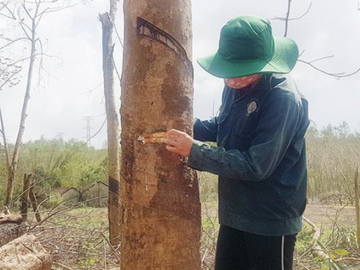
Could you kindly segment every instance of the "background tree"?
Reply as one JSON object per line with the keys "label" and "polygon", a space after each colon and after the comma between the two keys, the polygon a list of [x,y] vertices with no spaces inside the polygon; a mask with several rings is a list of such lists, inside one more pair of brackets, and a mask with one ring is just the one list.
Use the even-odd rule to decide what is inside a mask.
{"label": "background tree", "polygon": [[108,170],[109,178],[108,182],[109,186],[108,199],[108,206],[109,228],[110,240],[113,245],[118,245],[120,242],[120,207],[119,184],[120,174],[119,151],[119,122],[115,97],[114,80],[114,61],[113,59],[114,45],[112,41],[112,36],[117,8],[117,0],[110,0],[110,12],[99,15],[99,18],[102,24],[103,35],[102,39],[103,53],[103,65],[104,87],[105,100],[107,120],[108,156]]}
{"label": "background tree", "polygon": [[[349,73],[341,72],[330,72],[320,68],[316,66],[315,62],[334,57],[334,55],[330,55],[326,56],[323,56],[316,59],[310,60],[312,61],[307,61],[300,58],[297,60],[300,62],[304,64],[308,65],[317,71],[322,73],[336,78],[337,79],[348,77],[355,75],[356,73],[360,72],[360,68],[358,68],[354,71]],[[285,26],[284,35],[285,37],[288,36],[288,33],[290,21],[299,20],[301,19],[308,14],[311,9],[312,5],[312,3],[311,2],[307,9],[301,16],[295,18],[291,17],[291,13],[292,5],[293,0],[286,0],[288,1],[287,6],[286,16],[284,17],[275,17],[275,19],[279,20],[284,21]],[[300,57],[304,54],[305,50],[304,50],[300,53]]]}
{"label": "background tree", "polygon": [[42,48],[42,42],[36,33],[37,29],[45,14],[58,11],[71,6],[71,1],[51,1],[53,2],[39,0],[37,1],[0,1],[0,16],[3,17],[16,24],[22,29],[22,36],[14,38],[5,38],[8,42],[1,48],[11,48],[11,45],[18,42],[23,41],[27,42],[30,46],[29,54],[25,57],[8,64],[9,66],[14,68],[12,72],[7,69],[1,71],[1,76],[3,76],[10,72],[10,75],[6,75],[4,83],[9,83],[9,88],[14,82],[10,81],[14,78],[13,74],[17,74],[17,63],[27,61],[29,62],[28,70],[26,76],[26,84],[24,98],[23,102],[19,128],[15,144],[12,155],[10,155],[6,140],[3,117],[1,119],[2,132],[7,160],[8,179],[7,180],[7,190],[5,202],[5,205],[10,205],[13,194],[15,174],[17,168],[22,140],[25,129],[25,125],[27,114],[27,109],[34,78],[34,65],[36,60],[40,60],[40,68],[42,65],[42,61],[44,54]]}
{"label": "background tree", "polygon": [[193,123],[193,68],[190,60],[192,56],[191,1],[187,0],[170,1],[166,0],[141,1],[125,0],[124,5],[124,27],[125,31],[121,105],[121,119],[122,127],[121,140],[122,150],[121,183],[122,220],[121,227],[121,270],[154,269],[192,270],[200,269],[200,235],[201,223],[198,184],[195,172],[188,168],[180,157],[167,151],[163,145],[155,144],[144,144],[137,139],[143,134],[165,131],[171,128],[175,128],[191,134]]}

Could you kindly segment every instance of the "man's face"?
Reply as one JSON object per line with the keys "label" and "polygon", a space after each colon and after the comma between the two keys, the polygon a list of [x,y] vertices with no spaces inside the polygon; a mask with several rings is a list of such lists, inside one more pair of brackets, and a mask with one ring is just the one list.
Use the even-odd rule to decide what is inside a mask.
{"label": "man's face", "polygon": [[236,89],[240,89],[247,88],[250,84],[253,85],[257,83],[261,76],[260,74],[253,74],[255,75],[251,75],[242,77],[234,78],[230,78],[224,79],[225,83],[231,88]]}

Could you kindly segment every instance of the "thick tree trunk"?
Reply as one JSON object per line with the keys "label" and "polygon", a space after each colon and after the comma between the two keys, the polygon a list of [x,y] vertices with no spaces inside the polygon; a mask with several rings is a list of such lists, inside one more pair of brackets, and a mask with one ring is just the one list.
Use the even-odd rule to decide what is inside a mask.
{"label": "thick tree trunk", "polygon": [[122,154],[121,179],[122,222],[121,227],[121,270],[151,269],[168,270],[191,270],[200,269],[200,235],[201,225],[200,206],[196,173],[186,166],[180,156],[167,152],[164,145],[154,144],[142,144],[138,139],[142,134],[164,131],[175,128],[191,134],[193,123],[193,73],[191,61],[191,0],[170,1],[166,0],[124,0],[125,32],[121,105],[122,132],[121,136]]}
{"label": "thick tree trunk", "polygon": [[26,234],[12,241],[0,248],[0,269],[5,270],[12,270],[16,269],[27,270],[51,270],[52,260],[50,255],[37,240],[35,236],[31,234]]}
{"label": "thick tree trunk", "polygon": [[103,48],[103,65],[104,87],[104,91],[106,106],[108,141],[108,166],[109,182],[108,205],[109,231],[110,241],[112,245],[118,245],[120,242],[120,204],[119,183],[120,179],[119,136],[119,121],[115,99],[114,80],[113,52],[114,46],[112,40],[112,35],[117,7],[116,0],[110,0],[110,13],[101,14],[99,18],[102,24],[103,34],[102,44]]}

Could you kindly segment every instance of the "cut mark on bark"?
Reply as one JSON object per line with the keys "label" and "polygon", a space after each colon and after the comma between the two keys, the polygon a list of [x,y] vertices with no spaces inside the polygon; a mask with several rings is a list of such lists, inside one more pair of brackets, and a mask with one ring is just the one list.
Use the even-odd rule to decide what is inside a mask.
{"label": "cut mark on bark", "polygon": [[154,40],[159,42],[174,51],[183,61],[187,67],[190,72],[193,78],[193,66],[187,55],[186,51],[183,46],[179,43],[180,42],[168,33],[146,20],[140,17],[137,17],[137,35],[140,36],[147,37]]}
{"label": "cut mark on bark", "polygon": [[160,144],[164,143],[164,139],[165,139],[168,137],[166,132],[155,132],[157,133],[152,133],[144,134],[140,135],[137,140],[143,143],[144,144],[149,143],[156,144]]}
{"label": "cut mark on bark", "polygon": [[109,191],[115,194],[119,194],[119,184],[117,180],[111,177],[109,177]]}
{"label": "cut mark on bark", "polygon": [[145,170],[146,184],[146,191],[148,191],[148,177],[146,172]]}

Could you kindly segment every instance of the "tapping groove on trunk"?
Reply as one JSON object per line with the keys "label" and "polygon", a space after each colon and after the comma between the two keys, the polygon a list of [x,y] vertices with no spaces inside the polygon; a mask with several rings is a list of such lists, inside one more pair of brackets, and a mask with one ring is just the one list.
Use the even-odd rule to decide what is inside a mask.
{"label": "tapping groove on trunk", "polygon": [[182,45],[172,36],[148,21],[140,17],[137,17],[137,35],[150,38],[159,42],[168,47],[176,53],[184,62],[190,72],[193,78],[193,66],[187,55],[186,51]]}
{"label": "tapping groove on trunk", "polygon": [[191,12],[191,0],[170,1],[166,0],[124,0],[124,34],[123,71],[121,85],[121,136],[122,154],[120,190],[121,203],[121,270],[128,270],[201,270],[200,247],[201,225],[201,210],[196,172],[188,168],[181,157],[167,151],[164,144],[150,142],[146,135],[166,131],[173,128],[192,134],[193,122],[193,79],[191,59],[192,55]]}

